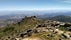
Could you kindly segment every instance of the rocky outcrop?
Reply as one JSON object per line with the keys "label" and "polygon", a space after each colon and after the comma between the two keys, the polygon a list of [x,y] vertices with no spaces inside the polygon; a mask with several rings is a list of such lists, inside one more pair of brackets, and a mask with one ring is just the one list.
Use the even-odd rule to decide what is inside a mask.
{"label": "rocky outcrop", "polygon": [[[25,17],[24,19],[22,19],[22,21],[17,23],[17,26],[19,25],[19,28],[21,28],[20,30],[23,28],[23,29],[26,28],[26,30],[25,31],[22,30],[21,32],[18,32],[18,35],[10,37],[9,35],[5,40],[28,40],[29,39],[29,40],[42,40],[41,38],[46,38],[46,40],[48,39],[49,40],[49,39],[52,40],[53,39],[53,40],[62,40],[63,39],[71,40],[71,32],[70,31],[71,31],[71,28],[70,27],[71,27],[71,24],[70,23],[59,22],[59,21],[46,20],[46,21],[43,21],[43,23],[38,23],[37,20],[35,16],[32,16],[32,17],[28,17],[29,18]],[[16,31],[17,27],[16,28],[15,30]],[[36,36],[33,36],[33,35],[36,35]],[[31,38],[31,36],[34,38]],[[24,27],[24,25],[26,26]],[[32,26],[32,28],[30,28]],[[4,39],[3,38],[1,40]],[[35,26],[33,27],[33,26]],[[65,30],[67,30],[65,31]],[[42,37],[40,38],[40,37]],[[15,24],[16,25],[16,24]],[[31,24],[32,24],[32,25]],[[21,25],[22,25],[22,26]],[[29,25],[29,26],[28,25]],[[31,26],[30,26],[31,25]],[[29,26],[30,26],[30,27]],[[21,27],[22,27],[22,28]],[[27,27],[27,28],[26,28]],[[10,28],[9,28],[10,29]],[[18,30],[19,31],[19,30]],[[37,37],[38,36],[38,37]],[[37,37],[37,38],[36,37]],[[54,39],[55,38],[55,39]]]}

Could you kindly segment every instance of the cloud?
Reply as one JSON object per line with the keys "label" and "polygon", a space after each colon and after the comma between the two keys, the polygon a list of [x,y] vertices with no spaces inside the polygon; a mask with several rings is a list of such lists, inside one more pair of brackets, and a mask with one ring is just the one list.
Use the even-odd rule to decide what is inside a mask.
{"label": "cloud", "polygon": [[67,3],[71,3],[71,0],[62,0],[62,2]]}

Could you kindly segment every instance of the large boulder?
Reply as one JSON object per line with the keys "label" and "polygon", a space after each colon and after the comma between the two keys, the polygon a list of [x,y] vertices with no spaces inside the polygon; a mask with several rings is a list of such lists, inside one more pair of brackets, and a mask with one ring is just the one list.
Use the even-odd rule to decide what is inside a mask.
{"label": "large boulder", "polygon": [[70,35],[69,35],[65,33],[64,33],[61,35],[65,38],[70,38]]}

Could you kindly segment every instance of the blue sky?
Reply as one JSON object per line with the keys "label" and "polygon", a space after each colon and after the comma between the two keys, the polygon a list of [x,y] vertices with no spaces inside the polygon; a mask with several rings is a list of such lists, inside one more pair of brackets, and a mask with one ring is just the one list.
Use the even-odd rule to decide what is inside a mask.
{"label": "blue sky", "polygon": [[0,0],[0,10],[66,10],[64,9],[69,10],[71,9],[71,0]]}

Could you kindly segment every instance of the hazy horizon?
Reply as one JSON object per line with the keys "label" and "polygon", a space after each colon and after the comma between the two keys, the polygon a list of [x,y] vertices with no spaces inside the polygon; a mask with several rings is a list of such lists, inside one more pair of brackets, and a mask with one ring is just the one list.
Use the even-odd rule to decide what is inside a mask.
{"label": "hazy horizon", "polygon": [[0,13],[0,17],[2,15],[6,15],[17,14],[43,14],[47,13],[45,14],[54,13],[59,13],[59,12],[63,13],[67,12],[71,12],[71,10],[12,10],[14,11],[8,10],[10,11],[6,10],[2,10],[4,11],[0,11],[1,14]]}

